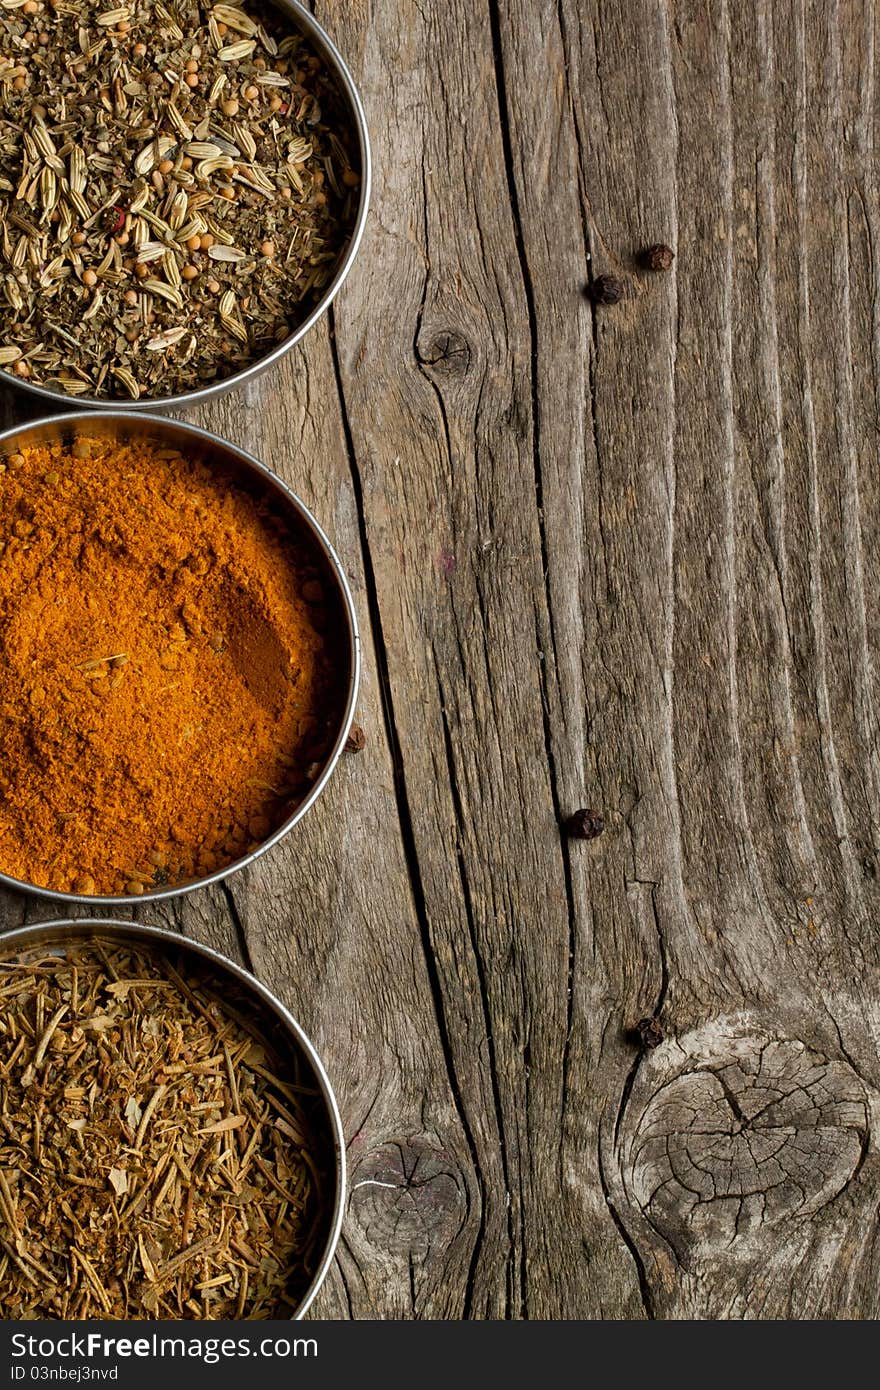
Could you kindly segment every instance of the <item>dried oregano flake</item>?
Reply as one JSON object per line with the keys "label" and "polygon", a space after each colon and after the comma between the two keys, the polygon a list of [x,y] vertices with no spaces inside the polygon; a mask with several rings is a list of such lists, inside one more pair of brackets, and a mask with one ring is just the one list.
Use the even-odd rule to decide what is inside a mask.
{"label": "dried oregano flake", "polygon": [[1,0],[0,25],[0,369],[69,394],[144,399],[184,393],[228,376],[266,355],[306,317],[331,281],[352,231],[360,184],[347,108],[331,75],[300,34],[270,5],[229,6],[180,0],[172,6],[149,0],[100,11],[83,0]]}
{"label": "dried oregano flake", "polygon": [[220,983],[185,960],[116,939],[93,938],[0,958],[0,1308],[7,1319],[250,1319],[291,1316],[314,1276],[330,1223],[329,1137],[312,1071],[281,1035],[279,1026],[227,978]]}

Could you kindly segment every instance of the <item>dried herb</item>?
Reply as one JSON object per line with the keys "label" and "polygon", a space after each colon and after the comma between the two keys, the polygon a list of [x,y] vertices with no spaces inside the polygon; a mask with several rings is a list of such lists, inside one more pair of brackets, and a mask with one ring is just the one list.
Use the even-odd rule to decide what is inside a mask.
{"label": "dried herb", "polygon": [[329,1137],[313,1075],[303,1057],[269,1035],[272,1023],[229,986],[132,944],[93,938],[0,961],[0,1302],[6,1319],[281,1318],[296,1309],[315,1272],[329,1228],[331,1196]]}
{"label": "dried herb", "polygon": [[328,70],[280,12],[259,2],[242,7],[184,1],[139,0],[104,11],[85,3],[3,2],[0,20],[0,368],[74,396],[150,398],[192,390],[239,371],[271,350],[310,312],[335,272],[353,226],[359,182],[346,107]]}
{"label": "dried herb", "polygon": [[612,306],[620,301],[624,292],[623,282],[614,276],[606,274],[599,276],[591,282],[588,292],[594,303],[605,306]]}
{"label": "dried herb", "polygon": [[671,267],[674,260],[674,251],[667,245],[662,243],[649,246],[639,254],[639,261],[645,268],[655,272],[667,272]]}
{"label": "dried herb", "polygon": [[603,814],[593,809],[586,808],[575,811],[565,822],[565,829],[570,837],[588,840],[593,839],[602,834],[605,824]]}

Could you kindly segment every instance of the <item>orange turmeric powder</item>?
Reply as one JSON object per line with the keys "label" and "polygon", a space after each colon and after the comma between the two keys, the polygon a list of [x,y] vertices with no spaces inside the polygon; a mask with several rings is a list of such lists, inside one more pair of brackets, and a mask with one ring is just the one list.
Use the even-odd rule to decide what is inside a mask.
{"label": "orange turmeric powder", "polygon": [[340,618],[321,582],[321,560],[310,538],[297,532],[268,496],[253,497],[229,478],[175,452],[99,438],[81,438],[69,445],[27,447],[1,461],[0,496],[0,871],[35,885],[88,894],[142,893],[160,884],[178,884],[228,866],[277,830],[311,786],[339,728],[342,699],[338,637]]}

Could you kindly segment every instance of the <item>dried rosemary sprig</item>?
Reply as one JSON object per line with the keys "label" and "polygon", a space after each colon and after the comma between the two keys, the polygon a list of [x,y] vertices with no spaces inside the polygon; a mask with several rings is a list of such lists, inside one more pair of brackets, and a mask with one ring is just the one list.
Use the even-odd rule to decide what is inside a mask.
{"label": "dried rosemary sprig", "polygon": [[237,372],[266,354],[306,316],[332,278],[352,228],[359,181],[345,106],[327,69],[273,6],[139,0],[106,10],[79,0],[2,0],[0,21],[0,368],[74,396],[150,398],[185,392]]}
{"label": "dried rosemary sprig", "polygon": [[328,1144],[312,1074],[301,1058],[267,1040],[270,1022],[254,1013],[249,997],[235,998],[224,979],[222,1004],[212,980],[132,944],[96,938],[0,961],[0,1302],[4,1318],[251,1319],[289,1316],[311,1281],[328,1227]]}

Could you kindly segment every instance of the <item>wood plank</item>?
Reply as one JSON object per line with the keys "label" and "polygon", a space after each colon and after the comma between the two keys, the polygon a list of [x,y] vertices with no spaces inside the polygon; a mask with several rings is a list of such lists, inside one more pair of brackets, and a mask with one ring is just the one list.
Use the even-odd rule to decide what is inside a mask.
{"label": "wood plank", "polygon": [[590,920],[574,916],[566,858],[557,827],[554,759],[545,732],[543,668],[553,661],[535,472],[529,307],[507,177],[492,15],[488,6],[453,3],[428,8],[408,4],[345,17],[326,6],[365,73],[378,172],[373,238],[337,316],[341,381],[359,473],[394,720],[423,900],[424,924],[435,958],[450,1056],[485,1186],[484,1228],[474,1254],[467,1313],[474,1316],[621,1315],[641,1308],[635,1271],[605,1206],[598,1170],[597,1103],[578,1113],[565,1108],[575,1007],[590,1008],[589,1048],[601,1039],[620,967],[576,986],[580,1001],[570,999],[571,949],[589,949]]}
{"label": "wood plank", "polygon": [[[876,611],[876,321],[874,308],[873,11],[775,5],[574,5],[504,8],[505,55],[521,61],[511,124],[525,257],[535,288],[539,418],[549,426],[541,457],[550,592],[558,649],[585,654],[582,683],[564,666],[550,709],[559,765],[576,766],[580,730],[614,827],[587,887],[603,953],[641,956],[644,968],[622,974],[618,1021],[659,1012],[667,1041],[629,1066],[618,1041],[617,1093],[602,1115],[600,1146],[611,1199],[640,1275],[646,1314],[667,1317],[876,1317],[876,1253],[864,1234],[877,1201],[878,1169],[869,1141],[869,1101],[876,1092],[877,947],[869,926],[875,908],[876,714],[869,614]],[[567,315],[552,306],[559,208],[535,174],[535,159],[568,118],[576,127],[585,250],[591,271],[622,274],[628,293],[618,308],[595,312],[588,392],[571,357],[562,372],[552,342]],[[526,108],[526,65],[558,14],[568,71],[568,109]],[[632,253],[657,239],[678,247],[674,274],[659,278],[638,271]],[[589,418],[585,482],[565,430],[565,393]],[[566,599],[571,574],[579,575],[584,617]],[[572,514],[584,519],[583,546],[572,534]]]}

